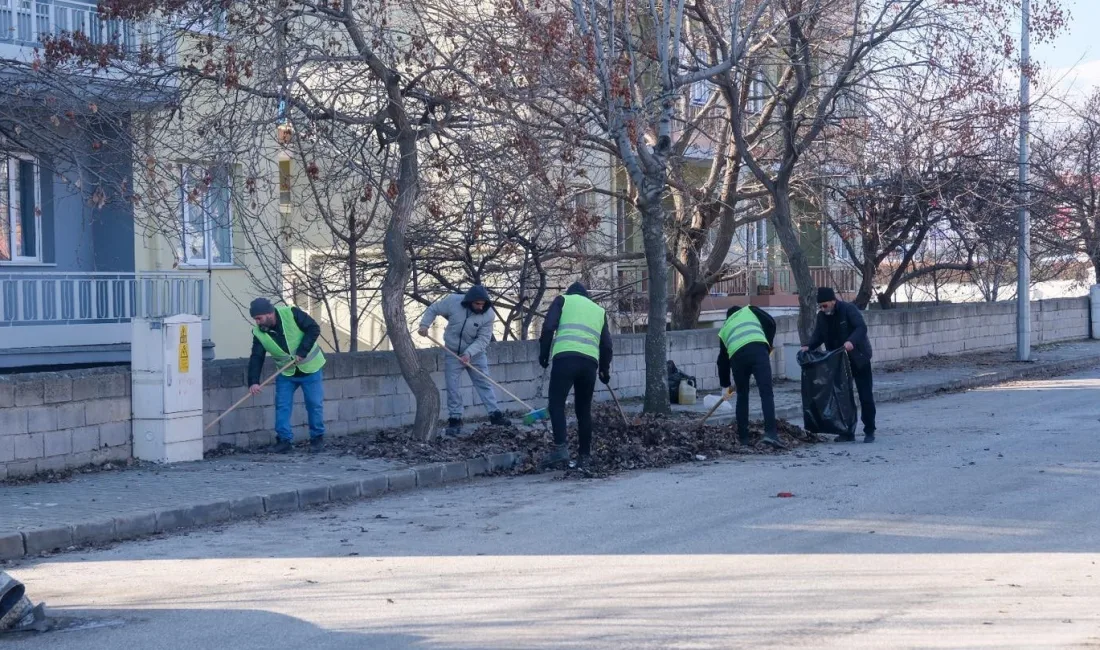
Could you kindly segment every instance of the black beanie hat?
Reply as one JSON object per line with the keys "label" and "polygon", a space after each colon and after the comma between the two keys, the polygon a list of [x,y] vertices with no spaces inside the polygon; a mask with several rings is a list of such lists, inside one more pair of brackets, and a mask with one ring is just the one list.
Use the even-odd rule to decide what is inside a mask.
{"label": "black beanie hat", "polygon": [[250,305],[250,316],[254,318],[261,315],[274,313],[275,309],[271,301],[265,298],[255,298]]}
{"label": "black beanie hat", "polygon": [[817,301],[819,304],[825,302],[837,300],[834,290],[829,287],[819,287],[817,291]]}

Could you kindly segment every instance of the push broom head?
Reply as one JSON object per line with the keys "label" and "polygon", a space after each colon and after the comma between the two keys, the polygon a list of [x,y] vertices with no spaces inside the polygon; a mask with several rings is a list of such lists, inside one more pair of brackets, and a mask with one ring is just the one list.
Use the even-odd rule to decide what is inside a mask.
{"label": "push broom head", "polygon": [[549,419],[548,413],[546,409],[537,409],[526,414],[523,418],[523,423],[526,425],[531,425],[537,422]]}

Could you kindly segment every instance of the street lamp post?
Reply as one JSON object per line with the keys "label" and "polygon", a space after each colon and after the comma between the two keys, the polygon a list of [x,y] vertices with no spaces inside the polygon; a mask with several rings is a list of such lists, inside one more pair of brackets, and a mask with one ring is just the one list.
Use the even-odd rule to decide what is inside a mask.
{"label": "street lamp post", "polygon": [[1031,334],[1030,303],[1030,217],[1028,205],[1031,196],[1027,188],[1029,180],[1029,142],[1028,138],[1029,124],[1029,38],[1030,0],[1022,0],[1021,49],[1020,104],[1019,163],[1019,192],[1020,196],[1018,260],[1017,271],[1017,361],[1030,361]]}

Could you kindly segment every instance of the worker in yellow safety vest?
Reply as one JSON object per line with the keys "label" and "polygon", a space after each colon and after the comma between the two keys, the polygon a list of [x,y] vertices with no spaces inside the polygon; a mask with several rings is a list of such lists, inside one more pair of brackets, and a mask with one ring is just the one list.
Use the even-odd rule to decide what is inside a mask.
{"label": "worker in yellow safety vest", "polygon": [[321,329],[314,319],[296,307],[288,306],[275,307],[267,298],[257,298],[250,304],[250,313],[256,324],[252,331],[253,343],[248,372],[248,380],[251,394],[258,395],[261,391],[260,378],[267,353],[271,355],[277,369],[295,362],[277,377],[275,387],[275,426],[277,441],[274,449],[275,453],[288,453],[292,450],[293,434],[291,423],[294,393],[301,387],[308,417],[311,453],[318,453],[324,449],[323,383],[322,378],[325,358],[317,343]]}
{"label": "worker in yellow safety vest", "polygon": [[552,302],[546,316],[540,338],[540,364],[545,370],[553,360],[549,389],[549,410],[554,437],[555,449],[541,462],[544,469],[567,465],[569,460],[565,410],[565,404],[569,391],[573,389],[578,426],[579,444],[577,466],[584,467],[589,463],[592,439],[592,424],[591,407],[597,376],[606,386],[610,381],[610,365],[613,355],[612,342],[604,309],[591,300],[583,284],[576,282],[569,287],[564,296],[560,296]]}
{"label": "worker in yellow safety vest", "polygon": [[739,443],[746,446],[751,442],[748,425],[750,377],[755,379],[759,391],[764,420],[764,433],[763,442],[777,448],[785,447],[777,435],[770,354],[776,331],[775,321],[769,314],[754,306],[743,308],[734,305],[727,312],[727,319],[718,333],[720,351],[717,362],[720,385],[729,392],[731,373],[736,392],[736,417]]}

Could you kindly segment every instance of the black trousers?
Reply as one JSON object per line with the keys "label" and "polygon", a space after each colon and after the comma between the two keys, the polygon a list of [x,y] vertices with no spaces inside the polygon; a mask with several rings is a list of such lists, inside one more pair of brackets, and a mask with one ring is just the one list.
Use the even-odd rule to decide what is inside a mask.
{"label": "black trousers", "polygon": [[574,390],[575,408],[578,422],[579,454],[586,455],[591,453],[592,427],[591,409],[598,370],[598,365],[596,361],[587,357],[576,355],[562,355],[554,358],[551,371],[549,389],[549,409],[555,444],[564,446],[567,441],[567,428],[565,410],[566,399],[570,390]]}
{"label": "black trousers", "polygon": [[736,417],[739,436],[743,438],[748,436],[750,377],[755,378],[760,396],[766,434],[775,436],[777,429],[772,380],[772,372],[768,346],[763,343],[750,343],[739,349],[730,360],[733,378],[736,389]]}
{"label": "black trousers", "polygon": [[865,433],[874,433],[876,428],[875,420],[876,416],[876,407],[874,402],[872,369],[870,363],[854,365],[851,366],[853,378],[859,398],[861,409],[861,416]]}

